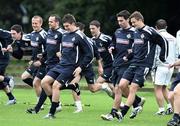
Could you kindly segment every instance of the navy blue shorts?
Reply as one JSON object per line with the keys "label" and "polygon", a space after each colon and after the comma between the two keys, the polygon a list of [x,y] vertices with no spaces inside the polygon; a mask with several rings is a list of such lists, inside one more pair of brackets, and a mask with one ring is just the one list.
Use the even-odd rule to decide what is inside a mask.
{"label": "navy blue shorts", "polygon": [[113,71],[112,72],[112,77],[110,78],[112,82],[114,85],[114,86],[119,84],[120,80],[122,77],[125,71],[127,70],[128,66],[122,66],[120,67],[114,67]]}
{"label": "navy blue shorts", "polygon": [[3,75],[4,76],[6,69],[8,65],[9,64],[0,64],[0,75]]}
{"label": "navy blue shorts", "polygon": [[111,78],[112,77],[112,73],[113,67],[112,66],[108,66],[110,67],[103,68],[103,73],[102,77],[107,81],[105,82],[111,83],[110,77]]}
{"label": "navy blue shorts", "polygon": [[90,65],[84,70],[82,70],[82,75],[80,76],[83,76],[83,74],[86,80],[87,84],[94,84],[95,82],[95,73],[94,73],[92,65]]}
{"label": "navy blue shorts", "polygon": [[0,90],[4,89],[4,88],[9,84],[5,82],[0,82]]}
{"label": "navy blue shorts", "polygon": [[35,77],[36,74],[38,70],[38,67],[35,67],[32,63],[27,69],[26,71],[32,76]]}
{"label": "navy blue shorts", "polygon": [[35,76],[39,78],[39,79],[43,79],[46,74],[46,67],[47,66],[43,65],[39,67],[33,66],[35,65],[30,65],[29,69],[28,67],[26,71],[32,76],[35,77]]}
{"label": "navy blue shorts", "polygon": [[126,79],[131,82],[134,83],[138,84],[140,86],[138,87],[142,87],[144,86],[144,82],[146,78],[147,74],[148,74],[150,69],[148,67],[140,66],[136,66],[130,65],[126,71],[124,73],[122,78]]}
{"label": "navy blue shorts", "polygon": [[35,76],[42,80],[46,74],[46,67],[47,66],[43,65],[39,67]]}
{"label": "navy blue shorts", "polygon": [[179,82],[180,84],[180,72],[178,72],[174,80],[171,85],[170,90],[170,91],[174,91],[174,89],[178,84]]}
{"label": "navy blue shorts", "polygon": [[74,77],[73,73],[75,69],[75,67],[73,66],[66,66],[56,65],[54,68],[50,69],[48,73],[46,74],[50,76],[55,80],[56,80],[63,85],[71,81]]}

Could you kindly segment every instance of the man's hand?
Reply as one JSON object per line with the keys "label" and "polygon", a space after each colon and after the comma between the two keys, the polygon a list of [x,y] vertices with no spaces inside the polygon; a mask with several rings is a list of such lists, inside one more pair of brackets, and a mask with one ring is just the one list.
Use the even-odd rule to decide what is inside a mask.
{"label": "man's hand", "polygon": [[112,52],[114,49],[114,47],[110,47],[108,50],[111,55],[112,53]]}
{"label": "man's hand", "polygon": [[8,45],[7,48],[8,53],[9,52],[13,52],[13,49],[11,45]]}

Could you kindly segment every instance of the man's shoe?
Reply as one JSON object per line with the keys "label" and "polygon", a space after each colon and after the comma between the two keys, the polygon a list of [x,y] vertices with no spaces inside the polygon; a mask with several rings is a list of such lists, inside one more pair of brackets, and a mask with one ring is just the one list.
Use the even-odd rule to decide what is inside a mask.
{"label": "man's shoe", "polygon": [[16,99],[12,99],[14,100],[10,100],[5,104],[8,105],[12,105],[16,104]]}
{"label": "man's shoe", "polygon": [[144,97],[141,97],[141,100],[138,104],[138,106],[141,106],[143,108],[144,105],[146,100]]}
{"label": "man's shoe", "polygon": [[109,113],[110,114],[102,114],[101,117],[103,120],[112,121],[114,119],[113,115]]}
{"label": "man's shoe", "polygon": [[158,115],[165,115],[165,111],[159,111],[154,114]]}
{"label": "man's shoe", "polygon": [[83,111],[82,109],[77,109],[72,113],[79,113]]}
{"label": "man's shoe", "polygon": [[138,113],[140,113],[142,111],[142,107],[140,106],[137,107],[132,110],[132,113],[131,113],[129,118],[132,119],[136,117]]}
{"label": "man's shoe", "polygon": [[33,108],[29,108],[31,109],[27,109],[26,112],[26,113],[33,114],[37,114],[36,110]]}
{"label": "man's shoe", "polygon": [[110,97],[114,98],[114,96],[113,92],[107,83],[103,83],[102,86],[102,90],[106,92]]}
{"label": "man's shoe", "polygon": [[54,119],[57,118],[53,115],[49,113],[47,115],[42,118],[47,119]]}
{"label": "man's shoe", "polygon": [[56,113],[63,111],[62,110],[62,105],[60,103],[58,107],[56,107]]}
{"label": "man's shoe", "polygon": [[167,124],[167,126],[180,126],[180,120],[178,119],[172,118]]}
{"label": "man's shoe", "polygon": [[173,112],[172,108],[167,108],[167,110],[165,112],[166,116],[167,115],[173,114]]}
{"label": "man's shoe", "polygon": [[123,116],[121,112],[116,112],[115,115],[119,122],[122,122],[123,118]]}

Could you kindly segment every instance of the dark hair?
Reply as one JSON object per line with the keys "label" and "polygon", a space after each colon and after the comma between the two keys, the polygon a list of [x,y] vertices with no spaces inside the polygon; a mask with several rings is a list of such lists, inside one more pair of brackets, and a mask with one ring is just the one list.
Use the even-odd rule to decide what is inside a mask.
{"label": "dark hair", "polygon": [[56,14],[53,14],[49,16],[51,17],[55,17],[55,22],[59,22],[60,23],[61,22],[61,18]]}
{"label": "dark hair", "polygon": [[128,19],[130,15],[129,11],[125,10],[123,10],[116,14],[116,17],[125,17],[123,18],[127,20]]}
{"label": "dark hair", "polygon": [[157,29],[166,29],[167,27],[167,23],[164,19],[160,19],[156,21],[156,25]]}
{"label": "dark hair", "polygon": [[137,20],[142,20],[144,23],[144,18],[142,14],[138,11],[136,11],[132,13],[129,18],[132,19],[130,18],[135,18]]}
{"label": "dark hair", "polygon": [[12,30],[14,30],[18,33],[22,32],[21,33],[23,34],[22,26],[18,24],[16,24],[12,26],[11,29]]}
{"label": "dark hair", "polygon": [[64,23],[68,23],[73,24],[71,23],[76,23],[76,21],[75,17],[71,14],[68,13],[67,15],[66,13],[62,19],[63,24]]}
{"label": "dark hair", "polygon": [[79,31],[80,29],[81,31],[85,29],[85,24],[84,24],[81,22],[76,22],[76,27],[79,27]]}
{"label": "dark hair", "polygon": [[101,24],[98,20],[94,20],[92,21],[91,21],[89,25],[95,25],[96,27],[100,27],[101,25]]}

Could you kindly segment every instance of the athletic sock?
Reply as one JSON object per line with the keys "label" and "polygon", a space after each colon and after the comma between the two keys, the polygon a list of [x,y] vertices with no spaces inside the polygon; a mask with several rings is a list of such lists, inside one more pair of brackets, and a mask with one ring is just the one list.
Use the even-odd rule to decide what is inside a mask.
{"label": "athletic sock", "polygon": [[81,101],[75,101],[75,104],[77,108],[77,110],[82,110],[82,106]]}
{"label": "athletic sock", "polygon": [[56,108],[59,104],[59,102],[52,102],[51,107],[49,113],[53,115],[55,114],[56,110]]}
{"label": "athletic sock", "polygon": [[171,103],[168,103],[167,106],[167,108],[172,108],[172,107]]}
{"label": "athletic sock", "polygon": [[44,90],[42,88],[42,91],[39,98],[38,102],[35,107],[36,114],[38,112],[40,112],[38,111],[42,108],[41,107],[44,103],[47,97],[47,96]]}
{"label": "athletic sock", "polygon": [[125,116],[128,111],[130,107],[126,105],[122,108],[121,112],[123,117]]}
{"label": "athletic sock", "polygon": [[12,100],[16,98],[11,94],[13,93],[10,92],[5,94],[7,95],[9,100]]}
{"label": "athletic sock", "polygon": [[112,108],[110,113],[114,118],[116,115],[116,113],[118,110],[114,108]]}
{"label": "athletic sock", "polygon": [[141,98],[139,96],[135,95],[135,99],[133,103],[133,108],[135,108],[139,106],[137,105],[141,102]]}
{"label": "athletic sock", "polygon": [[174,113],[173,118],[176,119],[180,120],[180,115],[176,113]]}
{"label": "athletic sock", "polygon": [[33,87],[33,79],[31,78],[27,78],[25,79],[21,80],[30,86]]}
{"label": "athletic sock", "polygon": [[52,102],[52,95],[48,96],[50,100],[51,104]]}
{"label": "athletic sock", "polygon": [[159,111],[161,112],[166,110],[165,109],[164,107],[159,107]]}

